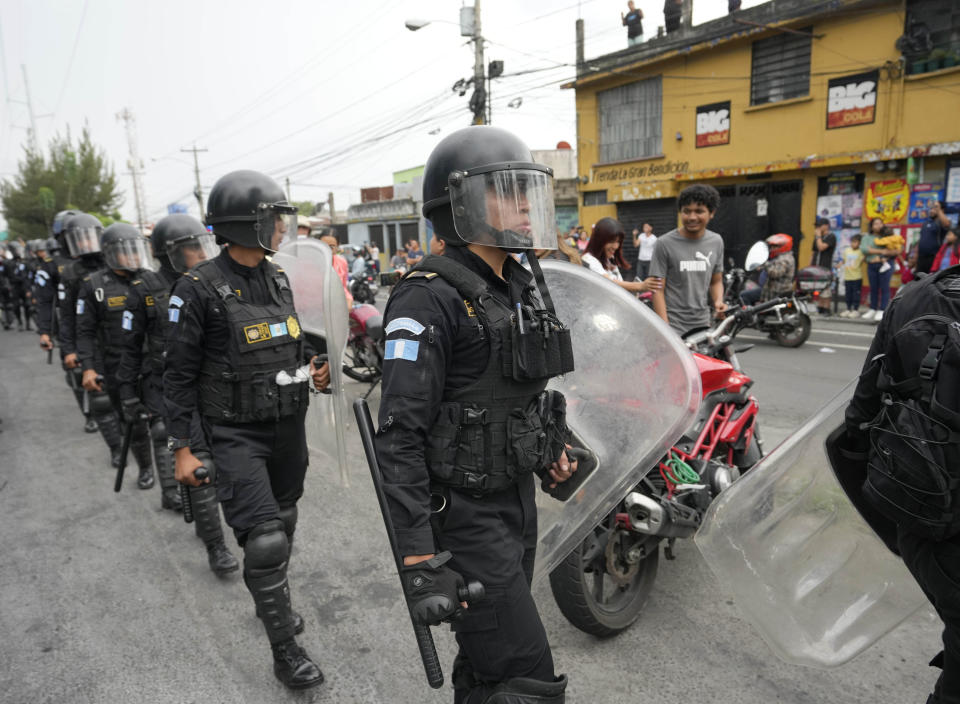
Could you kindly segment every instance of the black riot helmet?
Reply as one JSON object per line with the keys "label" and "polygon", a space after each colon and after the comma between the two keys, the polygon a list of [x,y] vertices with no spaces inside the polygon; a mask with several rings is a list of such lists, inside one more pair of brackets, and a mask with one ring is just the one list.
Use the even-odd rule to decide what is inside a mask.
{"label": "black riot helmet", "polygon": [[45,248],[49,256],[57,253],[61,250],[61,245],[56,237],[51,237],[46,240]]}
{"label": "black riot helmet", "polygon": [[114,223],[103,231],[100,242],[106,264],[110,269],[134,272],[144,269],[151,269],[155,268],[148,241],[135,226],[125,223]]}
{"label": "black riot helmet", "polygon": [[70,256],[75,258],[87,255],[97,254],[101,252],[100,239],[103,231],[103,227],[100,221],[92,215],[80,212],[67,217],[64,221],[60,235],[62,247],[67,249]]}
{"label": "black riot helmet", "polygon": [[40,251],[46,253],[46,240],[41,238],[32,239],[27,242],[27,252],[36,257]]}
{"label": "black riot helmet", "polygon": [[264,174],[249,169],[232,172],[220,178],[213,187],[208,198],[205,222],[213,227],[214,233],[219,240],[251,248],[261,248],[269,252],[275,252],[282,241],[296,238],[296,207],[288,203],[284,192],[274,180]]}
{"label": "black riot helmet", "polygon": [[162,218],[155,226],[150,238],[155,256],[163,266],[167,266],[179,272],[186,272],[201,261],[215,257],[219,252],[214,237],[199,220],[187,214],[177,213]]}
{"label": "black riot helmet", "polygon": [[73,210],[66,210],[58,212],[55,216],[51,228],[51,232],[54,237],[59,237],[62,233],[67,220],[71,217],[80,214],[81,211]]}
{"label": "black riot helmet", "polygon": [[441,141],[427,159],[423,176],[423,215],[431,221],[438,237],[455,246],[471,243],[500,247],[508,250],[553,249],[557,247],[552,171],[549,167],[534,163],[530,149],[518,137],[507,131],[493,126],[473,126],[456,131]]}

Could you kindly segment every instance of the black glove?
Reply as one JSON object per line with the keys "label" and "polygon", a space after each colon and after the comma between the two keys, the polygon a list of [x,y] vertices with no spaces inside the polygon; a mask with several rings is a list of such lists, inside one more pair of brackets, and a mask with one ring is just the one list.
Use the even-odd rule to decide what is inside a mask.
{"label": "black glove", "polygon": [[427,625],[437,625],[458,615],[462,609],[460,591],[466,587],[462,576],[444,565],[453,557],[449,551],[444,551],[425,561],[409,566],[403,567],[402,574],[404,589],[411,611],[416,620]]}
{"label": "black glove", "polygon": [[122,416],[125,423],[134,423],[142,420],[148,418],[148,411],[140,399],[136,397],[122,400],[121,405]]}

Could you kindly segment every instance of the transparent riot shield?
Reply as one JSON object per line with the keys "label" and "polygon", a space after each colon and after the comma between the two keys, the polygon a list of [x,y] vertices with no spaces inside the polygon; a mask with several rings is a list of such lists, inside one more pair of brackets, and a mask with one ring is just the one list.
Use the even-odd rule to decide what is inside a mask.
{"label": "transparent riot shield", "polygon": [[549,574],[628,493],[693,421],[701,399],[700,378],[692,354],[668,325],[634,297],[600,275],[570,264],[545,260],[540,263],[559,318],[571,329],[576,371],[551,381],[549,388],[563,392],[567,403],[567,421],[577,438],[598,460],[596,467],[563,502],[542,492],[538,492],[539,527],[535,581]]}
{"label": "transparent riot shield", "polygon": [[844,493],[828,459],[825,440],[841,423],[856,382],[851,382],[827,405],[713,502],[694,541],[720,582],[729,590],[743,613],[778,657],[792,663],[824,667],[838,666],[852,659],[924,605],[927,601],[902,562],[879,539]]}
{"label": "transparent riot shield", "polygon": [[288,275],[294,295],[294,300],[301,326],[314,346],[324,348],[329,360],[332,394],[312,395],[307,417],[307,434],[308,446],[311,450],[323,452],[337,459],[343,484],[348,485],[348,467],[346,459],[345,426],[348,417],[343,390],[343,357],[347,339],[349,322],[347,304],[341,281],[332,267],[332,252],[327,245],[317,240],[301,238],[283,244],[272,258]]}

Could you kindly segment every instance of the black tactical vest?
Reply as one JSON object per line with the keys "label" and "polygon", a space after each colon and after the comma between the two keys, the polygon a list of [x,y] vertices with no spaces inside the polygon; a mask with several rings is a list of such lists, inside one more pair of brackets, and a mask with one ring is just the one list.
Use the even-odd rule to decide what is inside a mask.
{"label": "black tactical vest", "polygon": [[129,282],[106,269],[101,269],[90,274],[89,279],[95,304],[99,310],[98,319],[98,337],[100,352],[103,356],[105,364],[112,369],[119,361],[120,353],[115,341],[120,332],[128,294]]}
{"label": "black tactical vest", "polygon": [[172,282],[160,272],[142,271],[138,279],[131,282],[132,286],[142,287],[146,318],[146,334],[144,342],[144,357],[143,373],[163,374],[164,350],[169,328],[168,311]]}
{"label": "black tactical vest", "polygon": [[208,350],[201,366],[199,396],[201,413],[213,422],[242,423],[274,421],[293,414],[306,407],[309,397],[309,382],[278,384],[278,376],[293,378],[303,356],[303,336],[293,302],[293,294],[284,271],[268,261],[264,263],[271,303],[255,304],[245,300],[230,286],[214,260],[201,262],[191,273],[194,279],[202,283],[223,307],[230,332],[226,350]]}
{"label": "black tactical vest", "polygon": [[438,484],[461,488],[472,493],[481,494],[503,490],[526,474],[542,471],[559,458],[569,434],[565,422],[565,401],[561,393],[544,391],[550,378],[574,370],[569,333],[552,311],[545,310],[531,295],[522,304],[523,323],[518,322],[518,313],[492,294],[488,282],[455,260],[442,257],[427,257],[408,277],[430,278],[435,274],[453,286],[474,311],[479,321],[481,337],[489,342],[490,352],[486,368],[474,382],[463,388],[446,390],[439,408],[439,414],[427,437],[425,457],[432,480]]}

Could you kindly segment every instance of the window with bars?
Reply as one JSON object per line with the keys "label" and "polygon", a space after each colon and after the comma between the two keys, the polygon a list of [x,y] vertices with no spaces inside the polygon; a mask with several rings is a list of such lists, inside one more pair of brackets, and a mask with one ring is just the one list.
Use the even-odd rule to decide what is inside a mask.
{"label": "window with bars", "polygon": [[[751,94],[751,105],[759,105],[777,102],[808,95],[810,80],[810,65],[812,36],[803,36],[791,33],[782,33],[771,37],[753,42],[752,49]],[[805,27],[796,31],[812,34],[812,27]]]}
{"label": "window with bars", "polygon": [[601,163],[615,162],[639,158],[658,156],[662,154],[662,85],[661,76],[652,78],[607,90],[598,93],[600,158]]}
{"label": "window with bars", "polygon": [[583,193],[583,202],[584,206],[602,205],[607,203],[607,190],[601,190],[599,191],[587,191]]}

